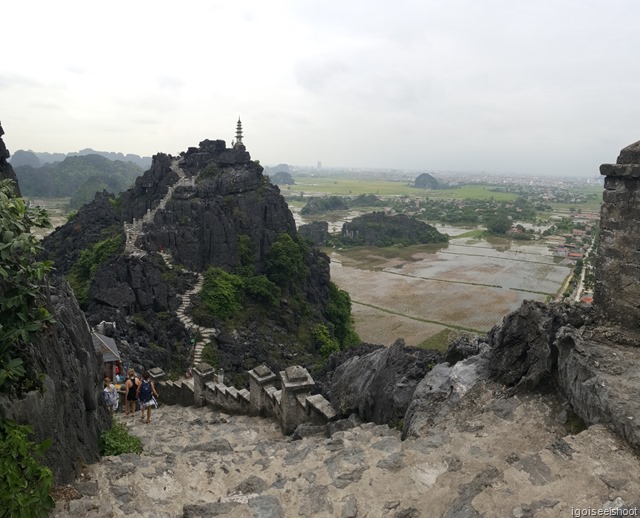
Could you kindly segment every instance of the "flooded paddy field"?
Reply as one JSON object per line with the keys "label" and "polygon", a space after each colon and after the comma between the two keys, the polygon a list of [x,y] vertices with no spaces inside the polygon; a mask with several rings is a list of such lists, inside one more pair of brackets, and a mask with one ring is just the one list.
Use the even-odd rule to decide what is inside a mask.
{"label": "flooded paddy field", "polygon": [[454,238],[454,232],[447,232],[453,237],[448,245],[428,245],[381,249],[372,247],[330,251],[332,280],[351,295],[356,329],[363,341],[388,345],[401,336],[410,345],[418,345],[437,333],[450,329],[465,332],[485,333],[494,325],[500,323],[504,315],[516,309],[525,300],[547,301],[556,294],[569,272],[567,265],[558,263],[546,246],[536,242],[510,242],[503,239],[490,242],[483,239]]}

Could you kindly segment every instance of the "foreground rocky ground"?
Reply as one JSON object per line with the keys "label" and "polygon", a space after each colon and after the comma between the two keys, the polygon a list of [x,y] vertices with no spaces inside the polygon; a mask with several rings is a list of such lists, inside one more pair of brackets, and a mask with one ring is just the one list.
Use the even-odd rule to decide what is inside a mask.
{"label": "foreground rocky ground", "polygon": [[156,410],[151,425],[118,416],[144,443],[144,453],[105,458],[99,463],[86,467],[75,486],[82,495],[80,499],[58,502],[53,517],[201,517],[218,516],[241,517],[448,517],[545,517],[572,516],[572,508],[614,509],[640,507],[640,460],[621,439],[599,424],[576,435],[566,435],[566,412],[553,395],[537,395],[502,398],[494,385],[480,384],[460,400],[448,420],[436,423],[423,437],[401,441],[399,432],[388,427],[366,424],[334,433],[331,438],[316,436],[294,441],[281,435],[275,423],[258,418],[225,415],[207,408],[202,409],[165,406]]}

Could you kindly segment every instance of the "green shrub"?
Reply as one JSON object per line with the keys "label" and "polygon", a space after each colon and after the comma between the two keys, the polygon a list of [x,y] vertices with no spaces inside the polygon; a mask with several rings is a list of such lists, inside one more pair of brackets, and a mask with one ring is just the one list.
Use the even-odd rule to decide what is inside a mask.
{"label": "green shrub", "polygon": [[111,429],[103,431],[100,438],[100,453],[104,456],[118,455],[126,453],[142,453],[142,446],[140,438],[130,435],[126,426],[121,423],[114,422]]}
{"label": "green shrub", "polygon": [[281,292],[280,288],[272,282],[264,275],[260,275],[258,276],[254,276],[243,279],[243,283],[245,291],[249,296],[256,300],[268,303],[272,306],[277,306],[280,298]]}
{"label": "green shrub", "polygon": [[319,348],[321,354],[325,360],[334,352],[336,352],[340,350],[339,342],[331,337],[327,327],[323,324],[316,324],[313,328],[311,334],[317,348]]}
{"label": "green shrub", "polygon": [[248,277],[254,275],[255,271],[255,246],[252,238],[248,235],[243,234],[238,236],[238,244],[240,265],[236,272],[243,277]]}
{"label": "green shrub", "polygon": [[37,458],[42,456],[51,443],[50,439],[37,444],[27,438],[32,432],[32,427],[20,425],[10,420],[0,420],[0,515],[10,517],[44,517],[48,515],[48,510],[54,506],[54,502],[49,493],[53,482],[53,476],[51,470],[41,465]]}
{"label": "green shrub", "polygon": [[282,233],[277,238],[269,250],[266,257],[267,269],[267,277],[275,283],[281,286],[288,286],[292,283],[305,277],[308,272],[306,265],[306,257],[308,253],[308,249],[306,243],[301,239],[295,239],[286,233]]}
{"label": "green shrub", "polygon": [[81,251],[78,261],[74,264],[69,272],[65,277],[71,286],[81,307],[86,308],[88,301],[88,294],[92,278],[95,272],[100,265],[118,253],[123,247],[123,237],[118,231],[118,233],[96,243],[90,247]]}
{"label": "green shrub", "polygon": [[334,327],[334,333],[341,347],[344,348],[358,343],[360,340],[353,327],[351,311],[351,302],[349,294],[345,290],[341,290],[331,281],[329,285],[330,297],[330,301],[327,308],[327,317]]}
{"label": "green shrub", "polygon": [[15,353],[23,345],[29,342],[31,336],[53,321],[52,317],[42,303],[41,284],[46,274],[51,268],[51,263],[34,260],[41,248],[35,236],[30,233],[31,228],[41,228],[50,226],[46,213],[43,209],[27,207],[23,199],[17,196],[10,180],[0,181],[0,391],[8,389],[9,385],[26,375],[22,360]]}
{"label": "green shrub", "polygon": [[226,321],[242,309],[242,299],[243,291],[242,280],[239,276],[231,274],[219,268],[214,267],[210,267],[205,273],[201,297],[206,310]]}
{"label": "green shrub", "polygon": [[212,367],[217,368],[219,365],[219,361],[217,349],[213,343],[209,342],[209,343],[205,344],[202,350],[202,361],[208,364]]}

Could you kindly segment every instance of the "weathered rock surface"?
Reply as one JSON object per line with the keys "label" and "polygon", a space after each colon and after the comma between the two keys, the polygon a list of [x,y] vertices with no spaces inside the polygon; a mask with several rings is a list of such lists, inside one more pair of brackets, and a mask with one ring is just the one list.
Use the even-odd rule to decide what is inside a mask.
{"label": "weathered rock surface", "polygon": [[517,310],[504,317],[502,324],[494,327],[490,332],[488,337],[491,348],[489,371],[492,378],[510,387],[514,387],[523,389],[554,388],[554,378],[557,365],[558,350],[555,342],[557,333],[563,326],[570,325],[574,328],[580,328],[593,322],[593,308],[583,305],[547,304],[526,300]]}
{"label": "weathered rock surface", "polygon": [[297,227],[300,236],[308,240],[316,246],[324,246],[327,244],[328,236],[328,222],[324,221],[317,221]]}
{"label": "weathered rock surface", "polygon": [[[34,430],[34,439],[38,442],[50,437],[54,441],[45,454],[44,463],[51,468],[58,484],[72,481],[79,465],[99,460],[98,441],[101,431],[110,426],[106,409],[99,404],[102,388],[102,359],[95,354],[88,325],[68,284],[60,277],[51,277],[50,284],[49,310],[57,323],[41,333],[21,354],[31,380],[36,388],[26,394],[0,397],[0,415],[5,418],[11,418],[22,424],[30,424]],[[38,390],[39,378],[43,385]]]}
{"label": "weathered rock surface", "polygon": [[261,167],[253,162],[241,166],[224,168],[224,173],[199,183],[194,187],[180,189],[163,211],[158,211],[154,224],[146,230],[145,243],[148,250],[161,249],[171,253],[176,262],[194,271],[201,271],[210,265],[233,269],[240,265],[239,235],[249,236],[255,249],[256,271],[261,274],[265,269],[265,258],[267,251],[281,232],[295,233],[295,223],[286,203],[275,186],[271,185],[261,173]]}
{"label": "weathered rock surface", "polygon": [[361,357],[355,356],[341,363],[332,374],[327,397],[338,412],[345,416],[355,412],[361,419],[380,424],[397,423],[403,418],[417,385],[425,375],[440,359],[440,353],[405,346],[401,338],[388,348],[380,348]]}
{"label": "weathered rock surface", "polygon": [[144,441],[144,453],[110,457],[84,469],[76,487],[83,495],[81,499],[57,503],[53,517],[105,516],[116,517],[193,517],[216,516],[243,517],[395,517],[528,516],[547,517],[570,516],[571,508],[632,508],[640,504],[640,461],[618,437],[599,424],[575,436],[566,435],[562,422],[563,409],[552,396],[529,395],[497,400],[488,386],[462,397],[451,409],[452,414],[424,437],[400,440],[398,431],[370,423],[334,433],[331,438],[315,436],[292,441],[282,437],[276,424],[259,418],[223,415],[205,408],[159,407],[148,426],[135,419],[117,417]]}

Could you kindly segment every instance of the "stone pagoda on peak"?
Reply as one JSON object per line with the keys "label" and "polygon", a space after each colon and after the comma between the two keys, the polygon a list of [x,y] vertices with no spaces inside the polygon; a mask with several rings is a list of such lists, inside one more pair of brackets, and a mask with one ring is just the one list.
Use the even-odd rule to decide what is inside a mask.
{"label": "stone pagoda on peak", "polygon": [[243,137],[242,122],[241,124],[240,116],[237,122],[235,141],[233,145],[234,150],[235,149],[242,150],[244,151],[246,149],[242,141]]}

